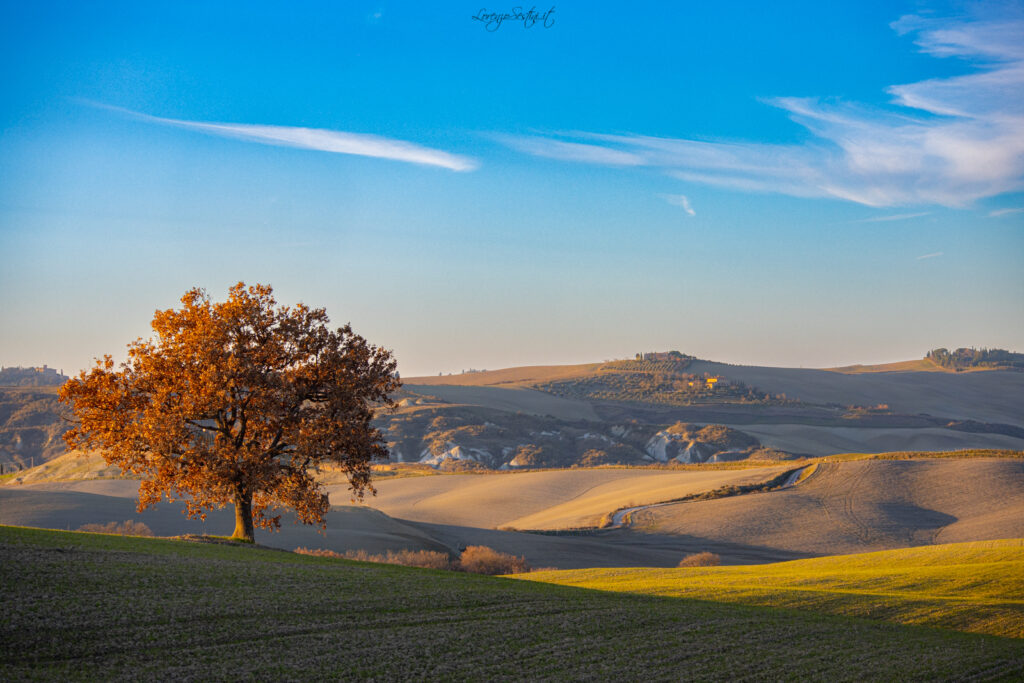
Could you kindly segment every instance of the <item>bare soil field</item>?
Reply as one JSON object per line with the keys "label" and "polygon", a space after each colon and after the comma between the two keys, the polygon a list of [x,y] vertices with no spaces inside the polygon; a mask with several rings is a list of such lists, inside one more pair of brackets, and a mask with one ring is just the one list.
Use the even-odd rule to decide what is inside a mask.
{"label": "bare soil field", "polygon": [[1001,434],[975,433],[938,428],[908,428],[842,427],[795,424],[726,424],[757,438],[763,445],[794,453],[815,456],[824,456],[842,453],[877,453],[897,451],[933,451],[988,448],[997,449],[1024,450],[1024,439]]}
{"label": "bare soil field", "polygon": [[[365,502],[395,518],[438,524],[472,527],[552,530],[596,526],[603,515],[622,507],[660,502],[729,485],[741,485],[766,481],[785,471],[786,467],[770,466],[734,470],[681,471],[669,472],[639,469],[578,469],[482,475],[466,474],[389,480],[377,482],[378,495]],[[346,488],[330,487],[333,504],[348,503]]]}
{"label": "bare soil field", "polygon": [[934,544],[1024,537],[1024,460],[966,459],[958,460],[860,461],[820,464],[814,474],[796,487],[774,492],[664,506],[636,512],[632,517],[634,528],[654,533],[678,535],[711,542],[726,541],[817,555],[844,554]]}
{"label": "bare soil field", "polygon": [[405,384],[404,388],[415,393],[435,396],[450,403],[484,407],[499,410],[539,415],[547,415],[566,420],[580,420],[599,421],[600,419],[588,402],[563,398],[528,388],[477,386],[462,386]]}
{"label": "bare soil field", "polygon": [[825,370],[847,374],[875,373],[880,372],[955,372],[954,370],[945,368],[927,358],[894,362],[882,364],[868,365],[859,364],[848,366],[825,368]]}
{"label": "bare soil field", "polygon": [[555,366],[526,366],[451,375],[426,376],[407,378],[406,382],[411,384],[430,385],[485,386],[529,386],[537,383],[567,379],[588,375],[604,363],[588,363],[586,364]]}
{"label": "bare soil field", "polygon": [[887,372],[852,374],[822,370],[742,366],[736,366],[706,361],[696,361],[689,366],[694,373],[706,372],[746,383],[773,394],[784,393],[789,398],[818,404],[833,403],[868,406],[884,403],[897,413],[913,415],[923,413],[945,417],[1024,426],[1024,373],[1000,370],[957,373],[933,372]]}

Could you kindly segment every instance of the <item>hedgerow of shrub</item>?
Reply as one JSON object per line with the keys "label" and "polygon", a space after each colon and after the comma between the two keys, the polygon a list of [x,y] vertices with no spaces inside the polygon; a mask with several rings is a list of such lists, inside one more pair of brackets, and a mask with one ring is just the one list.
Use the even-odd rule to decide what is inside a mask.
{"label": "hedgerow of shrub", "polygon": [[329,557],[367,562],[381,563],[433,569],[452,569],[452,564],[448,555],[441,552],[425,550],[411,550],[387,551],[381,554],[372,554],[364,550],[350,550],[342,554],[331,550],[321,549],[308,549],[303,547],[295,549],[295,553],[323,557]]}
{"label": "hedgerow of shrub", "polygon": [[110,522],[105,524],[93,523],[82,525],[76,530],[84,532],[100,533],[133,536],[143,536],[152,537],[154,535],[150,528],[144,523],[127,520],[123,522]]}
{"label": "hedgerow of shrub", "polygon": [[315,556],[369,562],[392,564],[414,567],[451,570],[490,575],[525,573],[531,571],[530,567],[525,558],[503,553],[486,546],[469,546],[461,554],[459,560],[453,561],[445,553],[425,550],[404,550],[373,554],[365,550],[350,550],[343,553],[325,549],[296,548],[295,553]]}

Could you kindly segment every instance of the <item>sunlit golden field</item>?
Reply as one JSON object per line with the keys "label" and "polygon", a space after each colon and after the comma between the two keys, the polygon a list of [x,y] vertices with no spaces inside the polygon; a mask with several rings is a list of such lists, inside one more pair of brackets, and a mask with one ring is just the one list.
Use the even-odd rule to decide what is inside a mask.
{"label": "sunlit golden field", "polygon": [[798,609],[1019,638],[1024,638],[1024,538],[923,547],[759,565],[666,569],[647,568],[625,569],[588,569],[542,572],[521,576],[531,580],[600,590]]}

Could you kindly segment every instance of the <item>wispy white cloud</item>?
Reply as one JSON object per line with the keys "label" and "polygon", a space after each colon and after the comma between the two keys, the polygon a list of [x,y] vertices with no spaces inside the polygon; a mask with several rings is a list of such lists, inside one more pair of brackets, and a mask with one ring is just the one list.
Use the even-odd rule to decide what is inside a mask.
{"label": "wispy white cloud", "polygon": [[696,215],[695,210],[693,209],[689,200],[685,195],[673,195],[667,194],[665,195],[661,195],[668,203],[680,207],[691,217]]}
{"label": "wispy white cloud", "polygon": [[780,109],[813,135],[805,144],[775,145],[753,142],[711,142],[653,137],[635,134],[611,135],[574,131],[510,138],[505,143],[529,154],[577,162],[654,167],[682,180],[746,191],[779,193],[803,197],[834,197],[876,207],[919,205],[965,206],[978,199],[1024,189],[1024,39],[1024,19],[1018,15],[989,20],[957,20],[907,16],[891,25],[899,33],[912,35],[920,50],[935,57],[963,59],[976,68],[971,74],[890,86],[894,108],[885,109],[828,99],[780,97],[764,101]]}
{"label": "wispy white cloud", "polygon": [[1024,212],[1024,206],[1019,208],[1007,208],[996,210],[989,212],[988,217],[992,218],[996,218],[1008,215]]}
{"label": "wispy white cloud", "polygon": [[334,153],[378,158],[439,167],[457,171],[471,171],[479,166],[474,159],[427,147],[406,141],[368,134],[312,128],[238,123],[220,123],[193,121],[159,117],[110,106],[90,103],[95,106],[117,111],[148,122],[190,129],[214,135],[274,146],[283,146]]}
{"label": "wispy white cloud", "polygon": [[499,135],[491,136],[496,140],[516,150],[535,156],[561,160],[615,166],[636,166],[645,165],[645,158],[639,154],[598,145],[565,141],[542,137]]}
{"label": "wispy white cloud", "polygon": [[885,222],[903,220],[926,216],[931,214],[931,212],[920,212],[916,213],[908,213],[889,215],[869,218],[853,221],[855,223],[868,223]]}
{"label": "wispy white cloud", "polygon": [[936,252],[932,253],[926,254],[916,257],[916,260],[922,260],[934,258],[942,256],[944,252]]}

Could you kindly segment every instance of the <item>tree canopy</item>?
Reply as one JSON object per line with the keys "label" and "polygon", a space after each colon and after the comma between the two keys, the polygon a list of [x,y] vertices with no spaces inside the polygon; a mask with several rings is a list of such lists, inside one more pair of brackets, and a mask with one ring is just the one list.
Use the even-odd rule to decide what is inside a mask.
{"label": "tree canopy", "polygon": [[190,517],[205,518],[206,511],[234,503],[236,514],[234,537],[252,541],[255,526],[278,529],[281,514],[271,516],[267,509],[292,508],[302,523],[324,525],[329,502],[315,476],[321,465],[330,464],[346,472],[353,496],[361,499],[366,490],[374,492],[370,480],[370,462],[389,456],[381,434],[371,423],[375,407],[393,405],[389,395],[401,386],[391,352],[370,344],[347,325],[331,330],[325,309],[277,306],[270,286],[238,284],[230,289],[226,302],[214,303],[203,289],[194,288],[182,297],[182,309],[157,310],[151,323],[155,337],[129,343],[127,360],[117,370],[110,355],[66,383],[59,394],[62,401],[71,402],[77,423],[64,437],[70,448],[99,448],[107,462],[143,477],[139,497],[140,511],[162,500],[183,499]]}

